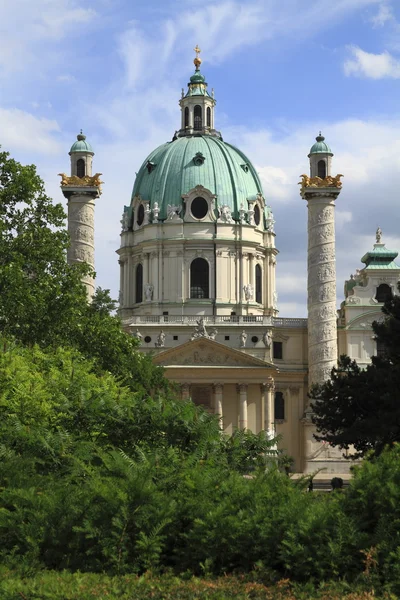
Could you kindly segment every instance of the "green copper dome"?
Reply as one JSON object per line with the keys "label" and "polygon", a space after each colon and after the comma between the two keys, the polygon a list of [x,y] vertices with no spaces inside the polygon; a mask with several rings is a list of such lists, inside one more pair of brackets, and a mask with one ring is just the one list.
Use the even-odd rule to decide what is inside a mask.
{"label": "green copper dome", "polygon": [[81,132],[81,133],[77,135],[77,141],[72,145],[70,150],[70,154],[76,152],[85,152],[94,154],[94,152],[90,143],[86,141],[86,136]]}
{"label": "green copper dome", "polygon": [[205,83],[205,78],[201,73],[199,70],[196,70],[194,74],[190,77],[190,82],[193,83]]}
{"label": "green copper dome", "polygon": [[182,196],[197,186],[202,186],[216,196],[216,206],[228,205],[231,210],[233,218],[238,219],[241,205],[247,210],[248,206],[247,199],[255,200],[257,194],[262,193],[262,187],[258,176],[253,166],[244,154],[234,147],[216,136],[197,135],[178,138],[158,147],[146,158],[137,175],[133,189],[132,198],[140,195],[142,200],[149,201],[152,209],[157,201],[160,210],[159,219],[166,219],[168,205],[183,205]]}
{"label": "green copper dome", "polygon": [[325,141],[325,137],[320,134],[316,137],[316,143],[314,143],[310,150],[310,154],[317,154],[321,153],[333,155],[333,154],[329,146]]}

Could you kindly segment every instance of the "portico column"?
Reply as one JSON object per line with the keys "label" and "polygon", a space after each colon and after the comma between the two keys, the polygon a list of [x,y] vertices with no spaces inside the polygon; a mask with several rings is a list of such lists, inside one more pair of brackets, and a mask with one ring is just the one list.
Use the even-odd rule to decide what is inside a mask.
{"label": "portico column", "polygon": [[274,381],[271,376],[265,384],[266,389],[265,400],[265,412],[264,410],[265,417],[265,421],[264,428],[267,433],[269,439],[271,439],[275,436],[274,425],[274,405],[273,400],[275,388]]}
{"label": "portico column", "polygon": [[190,387],[188,383],[185,383],[181,384],[181,394],[182,400],[188,400],[190,397]]}
{"label": "portico column", "polygon": [[217,416],[218,414],[220,418],[219,423],[221,429],[223,429],[223,385],[224,384],[218,383],[214,385],[214,411]]}
{"label": "portico column", "polygon": [[240,405],[239,426],[240,429],[247,429],[247,384],[239,384],[238,389],[239,387],[239,401]]}

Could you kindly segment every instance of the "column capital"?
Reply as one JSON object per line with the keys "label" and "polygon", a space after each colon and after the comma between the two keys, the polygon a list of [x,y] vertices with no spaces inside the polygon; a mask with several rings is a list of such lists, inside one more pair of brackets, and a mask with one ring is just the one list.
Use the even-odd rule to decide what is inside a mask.
{"label": "column capital", "polygon": [[221,392],[223,391],[224,383],[220,382],[218,382],[213,384],[213,388],[214,392]]}
{"label": "column capital", "polygon": [[275,389],[275,383],[273,378],[271,377],[269,377],[266,382],[261,385],[263,385],[265,386],[267,390],[272,391],[276,390]]}
{"label": "column capital", "polygon": [[247,392],[248,384],[246,383],[238,383],[237,386],[237,391],[241,392],[239,393],[243,393]]}

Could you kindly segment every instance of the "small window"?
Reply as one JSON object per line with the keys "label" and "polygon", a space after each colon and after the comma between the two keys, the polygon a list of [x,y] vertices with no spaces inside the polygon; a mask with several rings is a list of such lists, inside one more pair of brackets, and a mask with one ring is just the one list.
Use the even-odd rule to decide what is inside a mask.
{"label": "small window", "polygon": [[258,205],[256,204],[254,208],[254,220],[257,227],[260,223],[261,217],[260,209]]}
{"label": "small window", "polygon": [[187,127],[189,126],[189,108],[187,107],[185,107],[184,114],[184,126]]}
{"label": "small window", "polygon": [[251,340],[253,343],[257,343],[259,340],[260,339],[256,336],[252,336]]}
{"label": "small window", "polygon": [[277,391],[276,393],[275,391],[274,406],[274,419],[275,421],[284,420],[285,418],[285,405],[284,401],[283,392],[281,392]]}
{"label": "small window", "polygon": [[201,219],[205,217],[207,215],[208,211],[208,204],[207,202],[204,198],[200,197],[196,197],[191,203],[191,207],[190,205],[192,216],[197,219]]}
{"label": "small window", "polygon": [[177,341],[178,340],[178,336],[176,335],[174,335],[173,338],[174,341]]}
{"label": "small window", "polygon": [[151,338],[150,336],[146,336],[144,339],[145,343],[149,343],[151,342]]}
{"label": "small window", "polygon": [[211,127],[211,108],[209,107],[207,107],[207,126],[210,127]]}
{"label": "small window", "polygon": [[317,167],[318,169],[318,177],[325,179],[326,175],[326,164],[325,160],[319,160],[318,163]]}
{"label": "small window", "polygon": [[142,264],[139,264],[136,269],[136,303],[141,303],[143,299],[143,268]]}
{"label": "small window", "polygon": [[85,175],[85,161],[81,158],[77,160],[76,167],[77,171],[77,175],[79,178],[83,178]]}
{"label": "small window", "polygon": [[386,348],[384,343],[378,340],[376,340],[376,344],[377,356],[381,356],[379,357],[385,356],[386,352]]}
{"label": "small window", "polygon": [[230,340],[230,336],[225,336],[225,341],[229,341]]}
{"label": "small window", "polygon": [[282,342],[274,341],[273,344],[273,358],[276,359],[282,359],[283,357],[283,344]]}
{"label": "small window", "polygon": [[144,220],[144,208],[143,204],[140,204],[138,208],[137,217],[137,222],[138,226],[141,226]]}
{"label": "small window", "polygon": [[257,303],[262,303],[262,271],[261,267],[258,263],[255,268],[255,285],[256,283],[255,290],[255,298]]}
{"label": "small window", "polygon": [[376,300],[379,302],[386,302],[386,301],[391,299],[392,297],[392,291],[389,285],[387,284],[382,284],[378,286],[376,294]]}
{"label": "small window", "polygon": [[201,106],[197,105],[194,108],[194,130],[201,130],[202,128],[202,110]]}
{"label": "small window", "polygon": [[201,258],[197,258],[191,263],[190,270],[190,298],[202,299],[209,298],[209,267],[208,263],[205,259]]}
{"label": "small window", "polygon": [[168,322],[169,313],[168,311],[164,311],[163,314],[163,318],[164,322]]}

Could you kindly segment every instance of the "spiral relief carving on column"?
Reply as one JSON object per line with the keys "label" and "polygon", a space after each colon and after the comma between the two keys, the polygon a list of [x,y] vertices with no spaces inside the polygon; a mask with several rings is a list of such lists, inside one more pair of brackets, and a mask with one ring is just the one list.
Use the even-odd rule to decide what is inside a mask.
{"label": "spiral relief carving on column", "polygon": [[[78,262],[84,262],[94,268],[95,262],[94,233],[94,212],[95,206],[93,198],[84,202],[80,199],[74,200],[73,197],[69,199],[68,208],[68,230],[70,237],[70,246],[67,253],[68,264],[72,264]],[[83,281],[87,287],[89,295],[92,295],[94,291],[94,281],[92,277],[86,276]]]}
{"label": "spiral relief carving on column", "polygon": [[334,200],[330,198],[315,197],[308,197],[308,320],[309,364],[309,384],[320,383],[329,378],[331,370],[337,362],[336,298],[335,238],[334,211]]}

